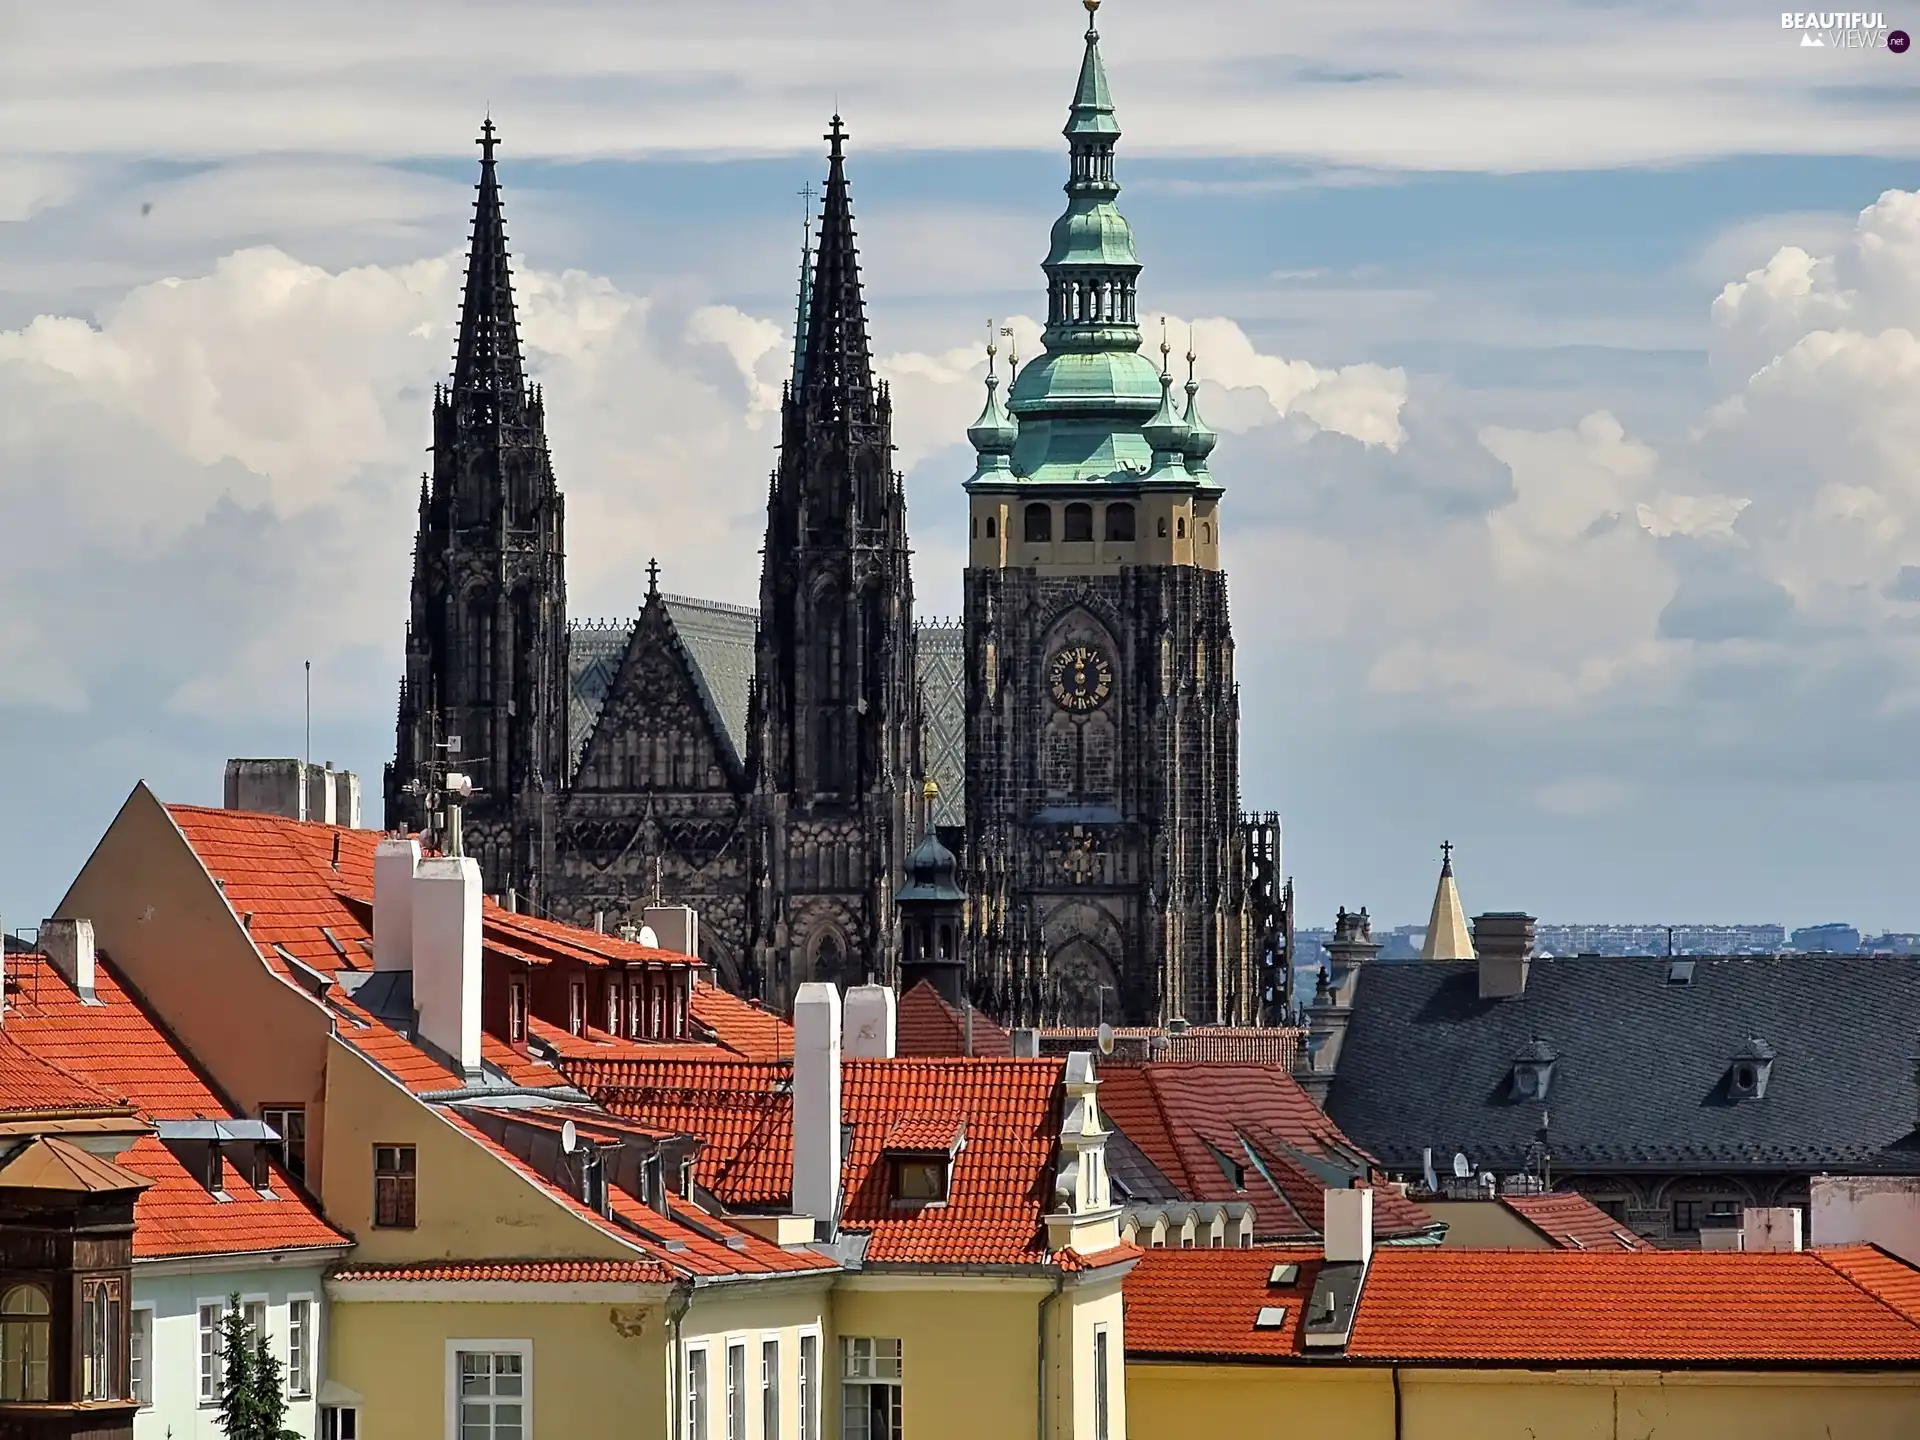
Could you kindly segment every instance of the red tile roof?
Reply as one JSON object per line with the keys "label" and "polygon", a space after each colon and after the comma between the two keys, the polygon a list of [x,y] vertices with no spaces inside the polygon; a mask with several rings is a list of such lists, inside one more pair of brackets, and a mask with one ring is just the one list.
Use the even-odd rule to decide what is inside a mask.
{"label": "red tile roof", "polygon": [[899,1000],[896,1019],[896,1054],[902,1057],[961,1057],[1004,1058],[1012,1055],[1010,1034],[984,1013],[976,1010],[971,1013],[971,1045],[969,1049],[968,1019],[947,1003],[928,981],[921,980]]}
{"label": "red tile roof", "polygon": [[[1098,1098],[1103,1113],[1188,1201],[1250,1201],[1254,1207],[1256,1240],[1277,1241],[1317,1236],[1321,1231],[1323,1196],[1331,1177],[1327,1167],[1364,1176],[1371,1170],[1371,1158],[1345,1137],[1284,1069],[1274,1066],[1189,1062],[1101,1068]],[[1428,1213],[1396,1191],[1383,1187],[1375,1189],[1374,1228],[1377,1236],[1420,1234],[1435,1223]],[[1239,1187],[1229,1169],[1239,1167]]]}
{"label": "red tile roof", "polygon": [[[109,1091],[125,1095],[146,1119],[241,1118],[242,1113],[222,1098],[161,1023],[125,989],[108,956],[97,958],[95,992],[100,1005],[88,1006],[43,955],[15,953],[8,962],[23,981],[5,1018],[5,1034],[39,1056]],[[231,1164],[225,1168],[225,1201],[216,1200],[157,1137],[142,1137],[118,1163],[155,1181],[137,1202],[134,1246],[136,1258],[221,1254],[346,1245],[349,1239],[331,1227],[275,1163],[270,1166],[271,1198],[252,1188]]]}
{"label": "red tile roof", "polygon": [[[130,1114],[132,1109],[123,1098],[107,1092],[94,1083],[26,1048],[18,1038],[0,1029],[0,1117],[11,1119],[93,1116]],[[43,957],[34,956],[32,960],[43,963]]]}
{"label": "red tile roof", "polygon": [[950,1152],[961,1143],[965,1129],[964,1122],[959,1116],[937,1117],[911,1116],[895,1120],[888,1129],[883,1142],[884,1151],[921,1153]]}
{"label": "red tile roof", "polygon": [[548,1284],[616,1283],[641,1284],[669,1284],[677,1277],[665,1266],[653,1260],[617,1261],[570,1261],[528,1260],[476,1262],[426,1262],[397,1266],[361,1265],[344,1267],[331,1273],[330,1280],[349,1283],[377,1281],[455,1282],[477,1281]]}
{"label": "red tile roof", "polygon": [[1875,1245],[1857,1245],[1813,1251],[1828,1265],[1911,1320],[1920,1322],[1920,1270]]}
{"label": "red tile roof", "polygon": [[[1345,1353],[1348,1359],[1447,1364],[1726,1365],[1920,1363],[1920,1324],[1846,1275],[1819,1253],[1500,1251],[1388,1246],[1374,1251]],[[1317,1256],[1310,1251],[1251,1250],[1150,1251],[1127,1279],[1129,1353],[1205,1358],[1282,1359],[1301,1353],[1297,1310],[1309,1296]],[[1267,1284],[1273,1265],[1290,1261],[1302,1265],[1299,1283],[1284,1291]],[[1253,1323],[1261,1306],[1288,1305],[1287,1326],[1265,1331]]]}
{"label": "red tile roof", "polygon": [[[843,1171],[842,1228],[869,1233],[868,1263],[1044,1263],[1047,1259],[1042,1218],[1051,1201],[1063,1061],[899,1059],[843,1062],[842,1115],[853,1134]],[[611,1111],[652,1126],[700,1136],[707,1142],[695,1166],[699,1182],[733,1209],[773,1209],[791,1203],[791,1068],[737,1063],[599,1061],[569,1066],[570,1077]],[[884,1150],[890,1130],[898,1120],[933,1116],[964,1120],[967,1141],[954,1162],[949,1200],[945,1206],[905,1211],[895,1208]]]}
{"label": "red tile roof", "polygon": [[1545,1236],[1557,1249],[1646,1250],[1655,1248],[1578,1192],[1557,1192],[1543,1195],[1503,1195],[1500,1201]]}

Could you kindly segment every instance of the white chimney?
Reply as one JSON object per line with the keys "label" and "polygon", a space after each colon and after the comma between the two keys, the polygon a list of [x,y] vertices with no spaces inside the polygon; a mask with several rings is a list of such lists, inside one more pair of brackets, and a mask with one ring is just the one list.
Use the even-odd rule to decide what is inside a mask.
{"label": "white chimney", "polygon": [[893,990],[887,986],[870,984],[849,988],[845,1000],[843,1034],[845,1059],[893,1059],[896,1047],[896,998]]}
{"label": "white chimney", "polygon": [[1370,1259],[1373,1236],[1373,1191],[1369,1188],[1328,1189],[1324,1193],[1323,1226],[1324,1259],[1330,1263],[1365,1263]]}
{"label": "white chimney", "polygon": [[412,938],[413,998],[422,1037],[444,1053],[463,1071],[478,1071],[481,1061],[481,978],[482,880],[477,862],[464,856],[421,860],[412,883]]}
{"label": "white chimney", "polygon": [[84,1003],[99,1004],[95,992],[95,936],[91,919],[60,918],[43,920],[38,933],[38,945],[54,966],[75,988]]}
{"label": "white chimney", "polygon": [[373,932],[374,970],[405,970],[413,968],[413,883],[422,856],[417,840],[390,837],[379,842],[374,855],[374,915]]}
{"label": "white chimney", "polygon": [[1802,1211],[1797,1207],[1750,1207],[1744,1210],[1742,1218],[1742,1249],[1746,1251],[1799,1251],[1803,1249],[1802,1228]]}
{"label": "white chimney", "polygon": [[821,1235],[830,1236],[836,1227],[841,1183],[841,1000],[835,984],[809,981],[799,988],[794,1007],[793,1124],[793,1211],[815,1218]]}

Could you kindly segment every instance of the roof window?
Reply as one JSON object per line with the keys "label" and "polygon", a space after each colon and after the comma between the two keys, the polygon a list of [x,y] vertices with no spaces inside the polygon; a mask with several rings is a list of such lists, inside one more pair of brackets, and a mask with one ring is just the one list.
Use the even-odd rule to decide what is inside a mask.
{"label": "roof window", "polygon": [[1510,1079],[1511,1098],[1517,1102],[1544,1102],[1547,1098],[1558,1053],[1547,1043],[1535,1036],[1514,1061]]}
{"label": "roof window", "polygon": [[1774,1055],[1773,1047],[1757,1037],[1750,1037],[1742,1048],[1731,1060],[1728,1073],[1728,1096],[1735,1102],[1760,1100],[1765,1097]]}
{"label": "roof window", "polygon": [[965,1142],[965,1123],[955,1118],[905,1117],[892,1123],[881,1149],[889,1165],[891,1200],[896,1207],[921,1208],[945,1205],[950,1197],[954,1161]]}
{"label": "roof window", "polygon": [[1671,986],[1689,986],[1693,983],[1695,970],[1695,961],[1686,959],[1669,960],[1666,973],[1666,985]]}

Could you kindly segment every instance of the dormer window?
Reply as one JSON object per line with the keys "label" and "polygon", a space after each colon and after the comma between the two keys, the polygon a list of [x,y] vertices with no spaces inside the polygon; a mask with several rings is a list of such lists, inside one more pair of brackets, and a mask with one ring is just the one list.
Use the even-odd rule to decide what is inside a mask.
{"label": "dormer window", "polygon": [[1728,1093],[1730,1099],[1737,1102],[1764,1099],[1774,1057],[1773,1047],[1757,1037],[1751,1037],[1731,1061],[1728,1076]]}
{"label": "dormer window", "polygon": [[585,979],[576,979],[570,982],[569,991],[569,1033],[577,1036],[584,1033],[587,1021],[587,988]]}
{"label": "dormer window", "polygon": [[1544,1102],[1547,1098],[1558,1054],[1548,1044],[1535,1037],[1515,1061],[1511,1073],[1510,1087],[1512,1099],[1517,1102]]}
{"label": "dormer window", "polygon": [[890,1191],[892,1203],[899,1208],[920,1208],[944,1205],[950,1197],[954,1161],[965,1142],[964,1123],[956,1119],[909,1117],[894,1122],[881,1148],[890,1170]]}

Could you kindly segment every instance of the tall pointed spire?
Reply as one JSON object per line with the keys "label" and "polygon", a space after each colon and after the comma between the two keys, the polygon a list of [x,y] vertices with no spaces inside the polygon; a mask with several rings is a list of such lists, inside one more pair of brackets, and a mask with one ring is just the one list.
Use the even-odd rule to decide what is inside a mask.
{"label": "tall pointed spire", "polygon": [[1423,960],[1470,960],[1476,957],[1451,864],[1451,842],[1442,842],[1443,862],[1432,910],[1421,952]]}
{"label": "tall pointed spire", "polygon": [[524,401],[525,383],[509,269],[509,257],[495,163],[496,131],[488,115],[477,140],[482,154],[453,383],[456,401],[489,396],[507,413],[516,412]]}
{"label": "tall pointed spire", "polygon": [[873,382],[849,193],[844,166],[843,141],[848,137],[837,112],[825,137],[830,143],[829,167],[820,226],[803,355],[803,383],[808,392],[824,387],[836,392],[871,392]]}

